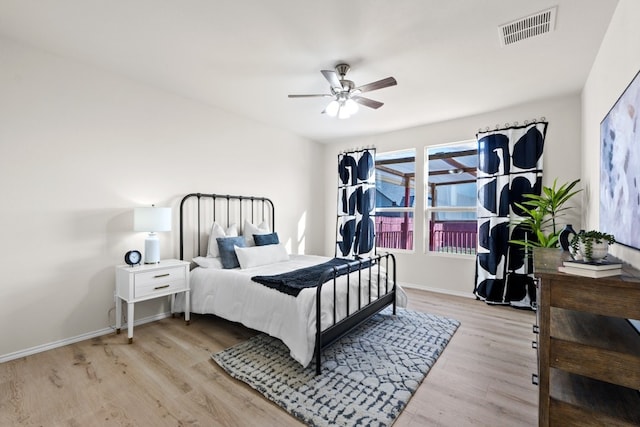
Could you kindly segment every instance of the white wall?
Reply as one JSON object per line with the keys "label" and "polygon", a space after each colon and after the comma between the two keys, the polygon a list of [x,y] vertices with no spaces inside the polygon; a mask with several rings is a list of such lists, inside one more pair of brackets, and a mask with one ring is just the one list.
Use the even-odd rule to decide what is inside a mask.
{"label": "white wall", "polygon": [[[152,203],[176,207],[182,194],[195,191],[264,195],[273,199],[277,207],[277,230],[296,252],[303,241],[307,253],[334,254],[337,153],[343,149],[374,144],[380,152],[415,147],[420,166],[425,146],[472,139],[479,128],[545,116],[550,123],[545,150],[545,186],[556,177],[563,183],[581,176],[585,190],[583,224],[593,228],[598,226],[597,180],[600,121],[640,67],[640,1],[621,0],[581,97],[566,95],[471,117],[374,136],[343,140],[324,146],[154,88],[0,38],[0,188],[4,199],[0,213],[2,280],[0,284],[0,356],[113,326],[113,265],[119,264],[126,249],[143,247],[144,234],[132,232],[132,208]],[[398,253],[399,281],[469,296],[473,288],[474,259],[424,254],[421,215],[424,193],[417,189],[416,253]],[[177,256],[177,232],[162,234],[162,257]],[[136,319],[166,311],[166,304],[150,302],[137,307]],[[614,244],[613,253],[640,266],[639,253]],[[418,166],[416,181],[423,182],[423,169]],[[299,222],[303,220],[304,236],[299,235]]]}
{"label": "white wall", "polygon": [[[114,265],[123,263],[123,254],[134,247],[142,250],[145,234],[132,232],[133,207],[155,204],[174,207],[174,223],[177,229],[177,205],[182,195],[192,192],[213,192],[271,197],[276,206],[276,230],[295,252],[322,253],[324,242],[321,236],[323,216],[318,207],[322,201],[311,192],[321,167],[316,160],[323,153],[321,145],[154,88],[0,38],[0,192],[2,199],[0,218],[2,277],[0,284],[0,356],[102,330],[114,324]],[[178,257],[177,231],[160,234],[162,258]],[[137,305],[136,319],[165,312],[168,304],[157,300]]]}
{"label": "white wall", "polygon": [[[599,195],[600,123],[627,86],[640,69],[640,3],[636,0],[620,0],[610,24],[583,91],[582,98],[582,117],[583,129],[582,160],[583,180],[588,189],[584,199],[585,208],[583,223],[590,229],[599,229]],[[611,245],[610,252],[640,269],[640,251],[619,245]]]}
{"label": "white wall", "polygon": [[333,254],[334,248],[337,172],[337,156],[340,151],[350,148],[375,145],[379,152],[416,148],[416,190],[415,239],[415,251],[411,253],[400,251],[396,252],[398,267],[398,281],[423,288],[438,290],[454,294],[471,296],[474,286],[475,258],[471,256],[455,256],[424,253],[423,222],[424,190],[423,181],[424,148],[427,146],[473,139],[479,128],[500,126],[517,121],[521,124],[525,121],[545,116],[549,123],[544,154],[544,185],[551,185],[556,176],[561,183],[580,178],[580,95],[575,94],[534,102],[484,114],[380,135],[339,141],[327,147],[325,151],[326,190],[325,201],[326,206],[325,249],[328,254]]}

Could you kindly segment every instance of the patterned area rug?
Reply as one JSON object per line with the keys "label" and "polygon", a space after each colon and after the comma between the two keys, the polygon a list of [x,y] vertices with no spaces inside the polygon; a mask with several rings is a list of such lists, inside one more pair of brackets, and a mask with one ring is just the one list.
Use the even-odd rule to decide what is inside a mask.
{"label": "patterned area rug", "polygon": [[323,352],[322,375],[316,376],[313,362],[306,369],[291,358],[287,347],[279,340],[264,334],[258,335],[236,346],[212,355],[213,359],[233,377],[246,383],[299,419],[312,426],[390,426],[394,422],[448,343],[459,325],[458,321],[434,315],[398,308],[396,317],[387,308],[335,343]]}

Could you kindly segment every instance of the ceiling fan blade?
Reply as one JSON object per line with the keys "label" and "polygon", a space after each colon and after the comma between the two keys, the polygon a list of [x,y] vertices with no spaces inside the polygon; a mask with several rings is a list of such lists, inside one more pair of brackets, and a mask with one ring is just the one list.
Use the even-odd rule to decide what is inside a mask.
{"label": "ceiling fan blade", "polygon": [[350,98],[360,104],[373,109],[377,109],[384,105],[384,103],[367,98],[358,96],[354,96]]}
{"label": "ceiling fan blade", "polygon": [[288,98],[300,98],[319,97],[333,97],[333,95],[327,94],[292,94],[288,95]]}
{"label": "ceiling fan blade", "polygon": [[333,89],[337,91],[341,91],[343,88],[337,73],[335,71],[331,70],[321,70],[321,72],[325,78],[330,84]]}
{"label": "ceiling fan blade", "polygon": [[387,77],[387,78],[364,85],[356,88],[358,90],[362,93],[366,92],[380,89],[385,88],[391,86],[397,85],[397,81],[392,77]]}

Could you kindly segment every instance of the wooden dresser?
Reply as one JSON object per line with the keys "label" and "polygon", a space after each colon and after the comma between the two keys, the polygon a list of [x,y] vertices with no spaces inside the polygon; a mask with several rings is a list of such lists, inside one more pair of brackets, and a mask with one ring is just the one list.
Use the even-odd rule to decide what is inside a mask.
{"label": "wooden dresser", "polygon": [[626,319],[640,319],[640,271],[625,266],[622,276],[595,279],[559,273],[557,268],[568,255],[558,250],[543,249],[534,253],[534,265],[537,282],[537,323],[534,327],[537,337],[539,397],[539,426],[616,426],[621,425],[640,426],[640,335]]}

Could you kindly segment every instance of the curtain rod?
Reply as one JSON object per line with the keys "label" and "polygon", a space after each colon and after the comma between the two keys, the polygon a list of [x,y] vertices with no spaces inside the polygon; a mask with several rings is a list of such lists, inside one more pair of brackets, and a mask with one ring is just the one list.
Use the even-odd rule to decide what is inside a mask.
{"label": "curtain rod", "polygon": [[[488,125],[484,130],[482,128],[478,128],[478,133],[503,130],[512,127],[519,127],[519,123],[520,122],[516,121],[511,124],[506,122],[503,127],[500,127],[500,124],[496,124],[492,130]],[[538,119],[535,118],[531,120],[525,120],[521,127],[528,126],[529,124],[540,123],[546,123],[546,117],[543,116]]]}
{"label": "curtain rod", "polygon": [[343,150],[338,153],[338,155],[355,153],[367,150],[374,150],[376,149],[375,145],[370,145],[372,146],[354,147],[356,148],[347,149]]}

